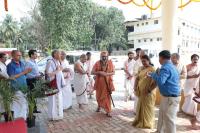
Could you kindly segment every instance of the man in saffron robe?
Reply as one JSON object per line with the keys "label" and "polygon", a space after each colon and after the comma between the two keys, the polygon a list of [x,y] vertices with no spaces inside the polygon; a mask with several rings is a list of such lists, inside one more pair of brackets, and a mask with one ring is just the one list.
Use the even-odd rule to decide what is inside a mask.
{"label": "man in saffron robe", "polygon": [[101,107],[102,108],[106,111],[106,115],[109,117],[111,117],[111,94],[115,89],[113,84],[113,80],[112,77],[115,73],[115,72],[113,64],[111,60],[108,60],[108,52],[105,51],[101,53],[101,59],[95,63],[94,68],[93,66],[92,74],[96,75],[94,88],[96,91],[96,97],[98,105],[96,112],[100,112]]}

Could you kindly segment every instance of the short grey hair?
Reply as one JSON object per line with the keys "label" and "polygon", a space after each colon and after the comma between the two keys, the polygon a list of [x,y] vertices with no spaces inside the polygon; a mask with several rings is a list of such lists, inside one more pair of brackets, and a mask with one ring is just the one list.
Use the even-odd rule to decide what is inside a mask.
{"label": "short grey hair", "polygon": [[171,56],[171,57],[174,56],[179,60],[180,59],[180,55],[177,53],[173,53]]}

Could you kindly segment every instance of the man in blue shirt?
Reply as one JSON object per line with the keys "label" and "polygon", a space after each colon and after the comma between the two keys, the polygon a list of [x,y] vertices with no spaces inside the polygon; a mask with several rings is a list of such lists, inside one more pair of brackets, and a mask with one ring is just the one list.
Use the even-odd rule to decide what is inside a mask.
{"label": "man in blue shirt", "polygon": [[179,75],[177,70],[170,60],[171,55],[169,51],[165,50],[159,53],[159,61],[161,65],[162,65],[160,70],[155,73],[148,73],[147,75],[154,79],[156,82],[160,90],[160,92],[162,96],[160,105],[159,116],[158,124],[157,128],[157,132],[160,133],[176,133],[176,123],[175,125],[176,117],[179,105],[180,97]]}
{"label": "man in blue shirt", "polygon": [[[36,83],[36,81],[42,78],[42,76],[39,71],[38,66],[36,61],[37,57],[37,51],[35,50],[29,50],[28,54],[30,58],[29,62],[28,60],[25,66],[25,68],[31,68],[32,70],[31,72],[26,75],[27,79],[27,84],[30,90],[34,89],[34,83]],[[36,101],[35,102],[34,113],[39,113],[41,112],[37,110]]]}
{"label": "man in blue shirt", "polygon": [[25,67],[24,62],[23,62],[20,60],[22,55],[21,56],[21,52],[17,50],[13,50],[11,54],[12,55],[12,59],[10,63],[7,66],[7,72],[9,76],[15,79],[11,81],[11,86],[17,91],[27,86],[26,78],[26,74],[30,72],[31,72],[31,68],[29,68],[25,69]]}
{"label": "man in blue shirt", "polygon": [[15,94],[16,98],[17,96],[17,101],[15,101],[14,100],[12,109],[14,112],[14,118],[24,117],[22,118],[26,119],[27,111],[27,103],[26,99],[24,95],[21,91],[22,88],[27,87],[26,78],[26,76],[25,75],[30,72],[31,72],[31,68],[27,68],[26,70],[24,64],[21,60],[20,62],[21,56],[21,52],[17,50],[13,50],[11,54],[12,56],[12,61],[8,64],[7,68],[7,72],[11,79],[15,79],[11,81],[11,84],[12,88],[16,91]]}

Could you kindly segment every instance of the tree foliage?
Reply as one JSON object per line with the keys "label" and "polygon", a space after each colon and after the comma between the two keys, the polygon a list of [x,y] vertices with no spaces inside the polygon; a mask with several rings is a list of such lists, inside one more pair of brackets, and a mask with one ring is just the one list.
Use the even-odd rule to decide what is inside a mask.
{"label": "tree foliage", "polygon": [[55,49],[59,48],[67,50],[83,49],[92,50],[107,50],[112,51],[113,47],[117,48],[121,47],[125,49],[126,47],[126,37],[124,24],[124,17],[122,12],[116,8],[112,7],[108,8],[100,6],[94,3],[89,0],[38,0],[37,5],[29,12],[29,16],[23,17],[19,23],[13,20],[11,16],[7,16],[3,22],[0,28],[0,39],[5,42],[10,43],[10,47],[17,47],[23,49],[28,49],[35,48],[43,50],[43,51],[47,48],[51,49]]}

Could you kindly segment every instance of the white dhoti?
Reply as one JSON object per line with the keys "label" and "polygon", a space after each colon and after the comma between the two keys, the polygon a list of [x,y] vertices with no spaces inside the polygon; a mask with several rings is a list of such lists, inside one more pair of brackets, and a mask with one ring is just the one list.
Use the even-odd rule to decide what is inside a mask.
{"label": "white dhoti", "polygon": [[72,105],[72,93],[71,84],[69,84],[62,89],[63,103],[63,109],[67,109],[71,107]]}
{"label": "white dhoti", "polygon": [[63,118],[63,102],[62,95],[62,91],[59,91],[59,93],[52,96],[49,96],[48,99],[48,118],[52,120],[58,120]]}
{"label": "white dhoti", "polygon": [[87,91],[91,94],[94,90],[94,81],[93,77],[89,77],[89,81],[87,85]]}
{"label": "white dhoti", "polygon": [[193,101],[194,94],[189,95],[185,96],[185,98],[182,108],[183,112],[187,113],[185,114],[194,115],[195,116],[197,112],[197,103]]}
{"label": "white dhoti", "polygon": [[[187,114],[191,115],[196,116],[197,110],[197,104],[193,99],[195,92],[193,89],[195,88],[198,89],[199,83],[199,78],[190,78],[192,79],[187,79],[185,83],[184,94],[185,99],[182,107],[182,111],[186,113]],[[189,72],[188,70],[188,75],[190,76],[192,75],[199,74],[199,69],[196,65],[196,67],[193,67]]]}
{"label": "white dhoti", "polygon": [[[59,90],[60,91],[56,94],[52,96],[49,96],[48,99],[48,118],[51,120],[58,120],[63,118],[63,103],[62,88],[64,88],[66,85],[62,71],[59,71],[57,72],[55,77],[50,77],[50,81],[51,81],[56,78],[57,87]],[[47,65],[46,68],[47,73],[53,73],[60,64],[59,61],[52,59],[51,61],[50,59]]]}
{"label": "white dhoti", "polygon": [[134,82],[135,82],[133,78],[130,80],[126,78],[125,79],[124,83],[125,93],[125,97],[127,100],[130,96],[130,98],[134,98],[135,97],[134,93],[133,89],[134,91]]}
{"label": "white dhoti", "polygon": [[76,94],[77,102],[79,104],[86,104],[88,103],[87,92],[87,83],[89,82],[88,79],[87,75],[86,74],[84,75],[78,74],[80,73],[75,73],[74,80],[74,90]]}
{"label": "white dhoti", "polygon": [[65,61],[62,61],[61,66],[62,64],[63,69],[67,69],[70,71],[62,73],[64,74],[64,76],[66,85],[63,89],[62,87],[63,104],[63,109],[67,109],[71,107],[72,105],[72,94],[71,81],[72,81],[74,77],[74,73],[73,71],[69,66],[69,64],[67,60],[63,60]]}
{"label": "white dhoti", "polygon": [[13,112],[14,110],[14,118],[20,118],[20,117],[24,118],[25,121],[27,117],[28,107],[27,101],[24,95],[21,91],[16,91],[15,95],[16,99],[17,100],[14,100],[12,107]]}

